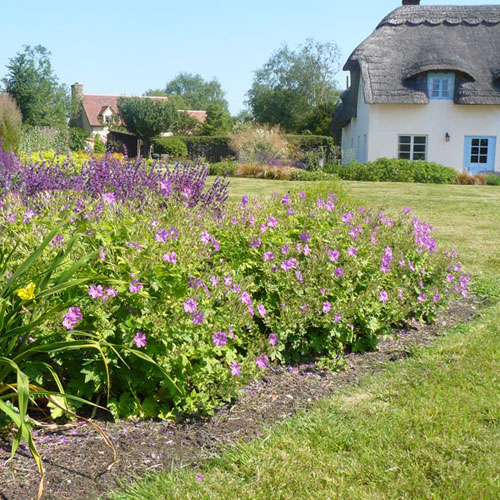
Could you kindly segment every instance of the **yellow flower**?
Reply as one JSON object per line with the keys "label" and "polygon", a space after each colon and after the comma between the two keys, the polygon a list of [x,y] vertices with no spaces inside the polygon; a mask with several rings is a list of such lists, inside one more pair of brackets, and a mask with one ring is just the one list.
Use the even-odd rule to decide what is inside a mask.
{"label": "yellow flower", "polygon": [[21,288],[16,290],[17,295],[24,301],[33,300],[35,296],[35,289],[36,285],[32,282],[25,288]]}

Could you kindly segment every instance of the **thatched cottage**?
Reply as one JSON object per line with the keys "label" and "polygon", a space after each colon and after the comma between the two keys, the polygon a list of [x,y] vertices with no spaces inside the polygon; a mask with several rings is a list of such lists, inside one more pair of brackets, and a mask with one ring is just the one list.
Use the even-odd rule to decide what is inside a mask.
{"label": "thatched cottage", "polygon": [[500,5],[482,6],[420,6],[420,0],[403,0],[403,4],[383,19],[372,34],[354,50],[343,68],[351,74],[351,86],[342,94],[342,102],[334,115],[333,126],[337,131],[341,129],[343,164],[353,160],[364,162],[383,157],[433,161],[462,170],[473,172],[500,170],[500,154],[496,154],[497,138],[500,133]]}

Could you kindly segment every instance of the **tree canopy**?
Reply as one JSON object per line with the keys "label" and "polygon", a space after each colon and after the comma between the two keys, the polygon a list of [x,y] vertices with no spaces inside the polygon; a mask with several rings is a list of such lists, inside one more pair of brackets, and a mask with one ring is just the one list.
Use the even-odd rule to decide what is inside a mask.
{"label": "tree canopy", "polygon": [[256,72],[251,89],[247,93],[249,106],[257,122],[279,125],[289,132],[300,132],[313,126],[315,133],[328,128],[317,124],[324,122],[321,110],[332,110],[340,98],[335,76],[339,69],[340,52],[336,44],[316,42],[312,39],[307,39],[305,43],[293,51],[286,44],[272,54],[269,60]]}
{"label": "tree canopy", "polygon": [[177,111],[175,106],[172,102],[163,100],[140,97],[119,97],[117,103],[119,113],[128,131],[138,136],[143,142],[143,155],[149,156],[151,143],[152,139],[164,132],[168,131],[177,118]]}
{"label": "tree canopy", "polygon": [[50,58],[51,53],[44,47],[40,45],[32,47],[26,44],[23,51],[17,53],[15,57],[11,58],[7,66],[7,74],[2,80],[7,93],[14,98],[22,114],[24,123],[35,126],[60,126],[66,123],[69,115],[70,105],[69,93],[67,87],[59,82],[51,67]]}
{"label": "tree canopy", "polygon": [[148,90],[145,95],[168,96],[170,100],[174,100],[178,109],[191,110],[208,110],[209,106],[217,103],[221,105],[223,109],[228,110],[228,103],[225,97],[225,93],[219,81],[215,78],[210,81],[204,80],[201,75],[184,72],[180,72],[176,77],[167,83],[164,90]]}

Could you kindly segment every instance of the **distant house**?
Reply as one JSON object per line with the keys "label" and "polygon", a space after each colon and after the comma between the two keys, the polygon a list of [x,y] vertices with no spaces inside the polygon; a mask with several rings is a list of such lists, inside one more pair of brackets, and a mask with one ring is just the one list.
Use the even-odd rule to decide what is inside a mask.
{"label": "distant house", "polygon": [[[83,93],[83,84],[76,83],[71,86],[72,97],[81,99],[82,106],[80,112],[71,124],[81,128],[90,133],[92,137],[98,136],[105,142],[106,142],[109,131],[115,127],[124,125],[120,118],[118,111],[117,101],[120,96],[114,95],[91,95]],[[206,116],[206,111],[198,110],[188,110],[187,113],[201,123],[204,123]],[[155,97],[145,96],[142,98],[167,101],[169,97]]]}
{"label": "distant house", "polygon": [[344,66],[344,71],[350,71],[352,85],[342,94],[342,102],[334,115],[333,128],[341,131],[343,163],[355,160],[363,162],[383,157],[433,161],[453,167],[459,171],[465,169],[471,172],[500,171],[500,152],[496,151],[500,131],[500,5],[482,6],[420,6],[420,0],[403,0],[403,5],[384,18],[370,36],[354,50]]}

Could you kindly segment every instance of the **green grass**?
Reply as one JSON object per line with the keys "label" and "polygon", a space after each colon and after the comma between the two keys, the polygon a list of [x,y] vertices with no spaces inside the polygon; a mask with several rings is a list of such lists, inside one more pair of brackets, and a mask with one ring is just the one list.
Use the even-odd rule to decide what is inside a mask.
{"label": "green grass", "polygon": [[[479,499],[500,499],[500,305],[496,304],[471,324],[460,326],[429,348],[416,348],[412,358],[389,365],[379,376],[363,379],[359,387],[346,389],[337,395],[321,402],[309,413],[303,414],[268,432],[267,438],[241,444],[218,459],[208,463],[203,473],[203,481],[195,482],[196,470],[186,469],[151,477],[137,483],[126,493],[116,493],[115,499],[242,499]],[[457,186],[352,182],[348,184],[353,195],[389,211],[399,211],[403,205],[412,206],[415,214],[433,224],[440,243],[457,248],[476,281],[476,287],[494,293],[500,287],[500,189],[493,187]],[[290,183],[241,179],[242,184],[233,185],[234,192],[250,194],[250,188],[260,193],[287,190]]]}

